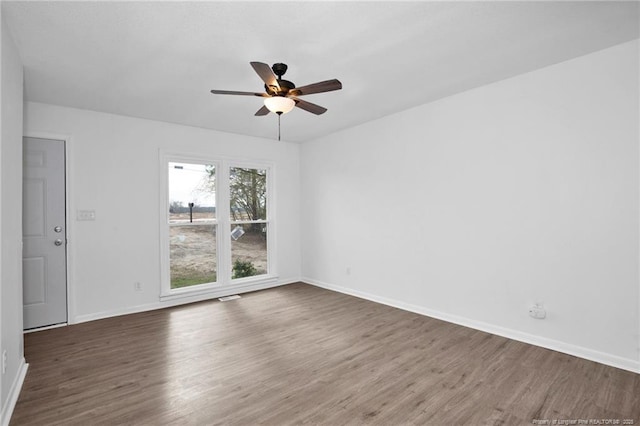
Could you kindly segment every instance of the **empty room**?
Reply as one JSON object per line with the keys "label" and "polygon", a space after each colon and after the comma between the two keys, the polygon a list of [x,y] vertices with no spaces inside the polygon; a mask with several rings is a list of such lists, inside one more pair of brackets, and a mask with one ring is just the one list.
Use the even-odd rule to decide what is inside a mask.
{"label": "empty room", "polygon": [[1,425],[603,425],[640,425],[640,3],[635,1],[182,1],[0,1],[1,50],[0,251]]}

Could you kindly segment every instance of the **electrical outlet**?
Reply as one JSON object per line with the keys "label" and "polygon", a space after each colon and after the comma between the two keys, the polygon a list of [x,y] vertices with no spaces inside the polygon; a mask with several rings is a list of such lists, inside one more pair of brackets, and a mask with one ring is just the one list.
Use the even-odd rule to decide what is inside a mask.
{"label": "electrical outlet", "polygon": [[142,283],[140,282],[134,282],[134,291],[139,292],[143,291],[142,290]]}
{"label": "electrical outlet", "polygon": [[5,349],[2,353],[2,373],[3,375],[6,374],[7,362],[7,352]]}
{"label": "electrical outlet", "polygon": [[542,319],[546,318],[546,311],[541,303],[537,303],[529,309],[529,316],[536,319]]}

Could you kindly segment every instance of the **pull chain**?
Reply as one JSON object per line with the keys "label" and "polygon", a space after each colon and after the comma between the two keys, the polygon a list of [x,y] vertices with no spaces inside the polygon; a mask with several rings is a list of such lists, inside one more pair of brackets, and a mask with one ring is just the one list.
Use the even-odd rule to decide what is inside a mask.
{"label": "pull chain", "polygon": [[278,141],[282,140],[281,139],[280,121],[280,118],[282,114],[283,113],[279,112],[277,113],[278,117]]}

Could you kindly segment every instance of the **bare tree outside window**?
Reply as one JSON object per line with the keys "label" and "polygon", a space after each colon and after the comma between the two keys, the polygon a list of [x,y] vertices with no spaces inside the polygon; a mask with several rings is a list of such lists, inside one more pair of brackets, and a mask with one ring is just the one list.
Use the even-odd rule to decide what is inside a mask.
{"label": "bare tree outside window", "polygon": [[231,218],[233,221],[254,220],[266,220],[266,170],[242,168],[230,168],[230,196]]}
{"label": "bare tree outside window", "polygon": [[268,231],[267,214],[267,170],[250,168],[232,167],[229,173],[231,231],[237,227],[241,227],[244,233],[237,233],[239,237],[231,239],[232,265],[232,278],[236,279],[268,273],[267,260],[267,235]]}

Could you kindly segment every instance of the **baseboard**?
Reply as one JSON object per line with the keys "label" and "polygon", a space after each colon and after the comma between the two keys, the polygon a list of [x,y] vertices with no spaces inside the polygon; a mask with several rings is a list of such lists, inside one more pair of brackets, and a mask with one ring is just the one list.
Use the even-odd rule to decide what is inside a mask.
{"label": "baseboard", "polygon": [[438,311],[392,299],[372,294],[303,277],[301,281],[315,286],[349,295],[415,313],[500,336],[530,344],[614,367],[640,374],[640,361],[621,357],[547,338],[467,318]]}
{"label": "baseboard", "polygon": [[295,279],[279,280],[275,280],[271,282],[262,282],[253,284],[247,283],[240,286],[231,286],[222,288],[203,294],[195,295],[191,296],[187,295],[176,299],[162,301],[119,309],[112,310],[77,316],[68,324],[75,324],[107,318],[149,311],[202,301],[216,299],[219,297],[250,292],[291,284],[301,280],[298,278]]}
{"label": "baseboard", "polygon": [[26,363],[24,358],[22,358],[18,369],[18,373],[13,382],[6,400],[6,404],[2,407],[1,422],[1,426],[8,426],[24,382],[29,365]]}
{"label": "baseboard", "polygon": [[48,330],[56,328],[66,327],[69,323],[65,322],[64,323],[56,324],[48,326],[35,328],[26,330],[23,331],[23,334],[27,334],[35,332]]}

